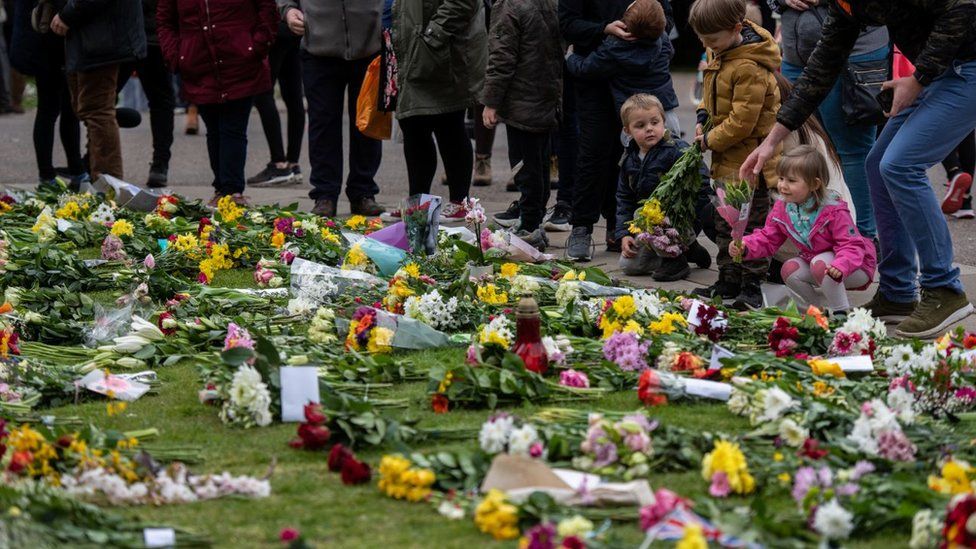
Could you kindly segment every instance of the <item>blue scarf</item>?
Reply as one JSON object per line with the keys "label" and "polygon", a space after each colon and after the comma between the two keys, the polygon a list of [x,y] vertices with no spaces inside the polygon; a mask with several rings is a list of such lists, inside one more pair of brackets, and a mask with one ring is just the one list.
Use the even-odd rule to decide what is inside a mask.
{"label": "blue scarf", "polygon": [[794,236],[805,245],[809,248],[809,235],[818,216],[823,207],[822,203],[814,209],[815,197],[811,195],[803,204],[789,203],[786,204],[786,210],[794,230]]}

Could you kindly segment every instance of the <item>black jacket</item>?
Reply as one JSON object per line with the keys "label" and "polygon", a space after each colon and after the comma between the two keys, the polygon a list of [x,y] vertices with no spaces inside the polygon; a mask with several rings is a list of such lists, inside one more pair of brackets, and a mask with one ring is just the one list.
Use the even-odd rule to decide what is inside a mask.
{"label": "black jacket", "polygon": [[141,0],[69,0],[58,14],[69,28],[66,38],[66,69],[68,73],[88,71],[102,66],[124,62],[146,57],[146,38]]}
{"label": "black jacket", "polygon": [[499,118],[507,124],[528,132],[547,132],[557,127],[560,121],[563,58],[557,19],[556,0],[498,0],[493,7],[488,46],[488,60],[483,90],[482,104],[497,109]]}
{"label": "black jacket", "polygon": [[836,61],[848,58],[864,26],[886,25],[892,41],[916,67],[915,77],[924,87],[948,70],[954,60],[967,61],[976,59],[976,5],[970,0],[856,0],[844,1],[842,7],[834,0],[831,4],[824,26],[820,42],[811,55],[800,79],[796,82],[792,93],[779,110],[777,120],[791,130],[799,128],[828,94],[845,65]]}
{"label": "black jacket", "polygon": [[673,46],[665,34],[655,40],[645,39],[630,42],[611,36],[606,38],[597,50],[584,57],[575,53],[566,59],[567,71],[575,77],[586,79],[610,79],[610,84],[618,111],[626,99],[637,93],[646,93],[654,95],[660,100],[667,111],[678,107],[678,99],[673,87],[670,71],[670,62],[674,52]]}
{"label": "black jacket", "polygon": [[[668,172],[690,145],[682,140],[666,136],[656,146],[649,150],[642,161],[639,156],[639,148],[635,141],[631,141],[622,159],[616,195],[617,202],[615,239],[620,239],[629,234],[629,224],[638,208],[639,201],[646,199],[654,192],[663,176]],[[711,189],[709,183],[709,170],[703,161],[699,168],[702,185],[699,191],[699,211],[702,204],[707,204]],[[695,227],[699,225],[696,220]]]}
{"label": "black jacket", "polygon": [[159,46],[159,42],[157,32],[157,20],[156,15],[158,0],[142,0],[144,27],[145,25],[146,40],[148,45]]}
{"label": "black jacket", "polygon": [[[606,25],[621,18],[626,10],[633,0],[559,0],[559,23],[564,41],[574,46],[574,52],[580,55],[586,56],[598,48],[606,36],[604,32]],[[667,22],[665,34],[669,34],[674,25],[672,8],[669,0],[659,0],[664,10]]]}

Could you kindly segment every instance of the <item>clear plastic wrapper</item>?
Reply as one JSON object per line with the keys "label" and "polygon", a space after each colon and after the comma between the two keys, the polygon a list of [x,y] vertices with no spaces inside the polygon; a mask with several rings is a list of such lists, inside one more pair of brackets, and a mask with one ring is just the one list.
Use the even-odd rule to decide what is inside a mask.
{"label": "clear plastic wrapper", "polygon": [[307,303],[309,307],[320,305],[328,302],[339,295],[360,288],[367,288],[375,286],[385,286],[386,282],[382,279],[362,271],[344,270],[295,257],[291,265],[290,278],[290,292],[294,301]]}

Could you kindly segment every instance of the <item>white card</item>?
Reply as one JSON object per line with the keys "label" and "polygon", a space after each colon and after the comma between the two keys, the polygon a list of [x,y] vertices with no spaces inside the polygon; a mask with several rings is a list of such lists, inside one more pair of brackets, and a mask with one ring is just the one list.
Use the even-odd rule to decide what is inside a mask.
{"label": "white card", "polygon": [[722,368],[722,365],[719,359],[726,358],[730,358],[735,356],[735,354],[722,346],[716,344],[713,346],[709,364],[709,370],[718,370]]}
{"label": "white card", "polygon": [[304,406],[310,402],[319,403],[320,399],[319,386],[316,366],[289,366],[280,368],[282,418],[282,422],[305,422]]}
{"label": "white card", "polygon": [[685,381],[685,391],[687,394],[711,399],[726,401],[730,398],[732,387],[730,384],[726,383],[700,379],[688,378],[683,381]]}
{"label": "white card", "polygon": [[107,395],[112,394],[112,398],[129,402],[135,401],[149,391],[149,385],[130,379],[121,375],[113,375],[105,376],[104,370],[98,369],[91,372],[75,383],[99,394]]}
{"label": "white card", "polygon": [[176,535],[174,529],[170,528],[144,528],[144,543],[147,548],[168,547],[176,547]]}
{"label": "white card", "polygon": [[857,356],[835,357],[826,358],[827,361],[835,363],[839,365],[842,371],[846,373],[863,373],[872,372],[874,369],[872,362],[871,357],[866,355],[861,355]]}

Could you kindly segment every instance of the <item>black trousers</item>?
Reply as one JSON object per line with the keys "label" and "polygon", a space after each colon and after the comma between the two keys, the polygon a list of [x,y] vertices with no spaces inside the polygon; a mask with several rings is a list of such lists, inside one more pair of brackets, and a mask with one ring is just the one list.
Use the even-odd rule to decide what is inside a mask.
{"label": "black trousers", "polygon": [[403,134],[404,157],[406,162],[409,187],[409,194],[429,193],[437,166],[437,150],[439,149],[449,187],[449,197],[452,202],[459,202],[467,197],[471,183],[473,164],[473,153],[471,143],[464,126],[465,110],[435,115],[422,115],[403,118],[398,121]]}
{"label": "black trousers", "polygon": [[43,180],[53,179],[57,175],[53,163],[53,151],[55,135],[55,126],[60,118],[60,139],[65,152],[69,174],[78,175],[86,172],[81,157],[80,134],[80,125],[72,107],[69,89],[64,71],[64,39],[51,33],[41,35],[40,61],[37,65],[35,80],[37,92],[37,109],[33,129],[33,141],[38,169],[39,178]]}
{"label": "black trousers", "polygon": [[623,150],[620,140],[621,125],[612,95],[606,82],[591,82],[576,79],[577,103],[577,118],[579,126],[579,152],[576,163],[576,181],[572,198],[572,225],[592,228],[599,220],[601,214],[608,220],[608,234],[612,234],[616,207],[615,193],[619,170],[619,160]]}
{"label": "black trousers", "polygon": [[303,99],[302,76],[300,52],[301,38],[294,35],[286,29],[278,32],[278,36],[270,51],[269,58],[272,81],[278,84],[287,113],[287,155],[283,144],[281,122],[275,101],[274,89],[255,97],[254,104],[259,114],[264,132],[271,154],[271,162],[276,163],[280,162],[297,163],[300,157],[305,128],[305,109]]}
{"label": "black trousers", "polygon": [[148,45],[146,58],[120,65],[117,91],[121,91],[133,72],[137,74],[148,101],[150,112],[150,120],[153,144],[152,170],[164,170],[168,169],[173,141],[175,97],[172,85],[172,75],[167,68],[163,59],[160,46],[156,45]]}
{"label": "black trousers", "polygon": [[250,96],[222,103],[198,105],[199,112],[205,123],[207,134],[207,145],[210,164],[214,175],[213,185],[217,194],[225,195],[244,192],[245,184],[244,170],[247,152],[247,127],[254,98]]}
{"label": "black trousers", "polygon": [[302,49],[301,55],[304,88],[308,106],[309,150],[311,165],[310,181],[313,187],[309,195],[313,200],[326,199],[336,201],[341,191],[343,170],[343,146],[342,129],[344,102],[348,93],[349,133],[349,172],[346,184],[346,195],[352,201],[374,197],[380,191],[375,179],[382,157],[381,142],[363,135],[355,125],[356,104],[364,76],[372,57],[349,61],[337,58],[315,56]]}
{"label": "black trousers", "polygon": [[549,172],[551,132],[536,133],[521,130],[509,124],[506,127],[507,131],[510,161],[513,169],[521,161],[521,166],[516,173],[514,180],[521,193],[519,201],[521,229],[531,232],[540,226],[545,215],[550,193],[550,176]]}
{"label": "black trousers", "polygon": [[572,205],[573,193],[576,185],[577,175],[577,160],[580,134],[577,116],[575,82],[564,68],[563,73],[563,108],[561,125],[558,131],[558,141],[555,148],[558,159],[558,170],[559,184],[556,195],[556,203],[568,206]]}

